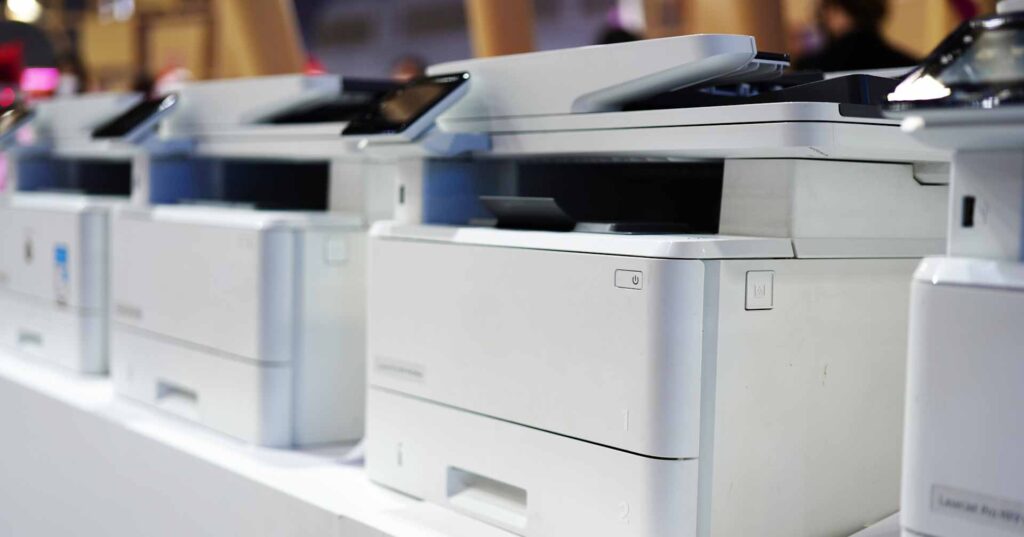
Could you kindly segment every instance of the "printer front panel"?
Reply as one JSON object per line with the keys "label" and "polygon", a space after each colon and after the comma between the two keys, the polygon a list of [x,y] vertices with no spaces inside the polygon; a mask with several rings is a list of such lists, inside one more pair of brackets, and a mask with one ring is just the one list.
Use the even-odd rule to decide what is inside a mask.
{"label": "printer front panel", "polygon": [[379,238],[371,239],[369,326],[370,386],[401,392],[470,411],[636,453],[667,458],[697,457],[704,271],[701,261],[656,259]]}
{"label": "printer front panel", "polygon": [[[292,301],[293,238],[286,230],[265,231],[253,226],[161,221],[142,215],[121,213],[113,220],[112,319],[115,323],[252,361],[283,362],[290,360],[291,311],[264,311],[264,300],[289,305]],[[270,271],[264,266],[268,260],[277,260]],[[277,239],[267,240],[272,233]]]}
{"label": "printer front panel", "polygon": [[[103,293],[92,289],[87,292],[81,288],[86,282],[85,273],[95,272],[87,264],[103,265],[104,260],[106,237],[84,237],[87,232],[105,234],[105,214],[80,210],[49,210],[0,207],[0,232],[3,236],[0,258],[0,288],[63,309],[81,309],[102,310]],[[103,284],[89,277],[88,284]]]}
{"label": "printer front panel", "polygon": [[0,301],[0,343],[25,355],[44,360],[84,373],[103,373],[107,367],[107,332],[106,328],[108,215],[106,211],[72,208],[36,209],[0,207]]}

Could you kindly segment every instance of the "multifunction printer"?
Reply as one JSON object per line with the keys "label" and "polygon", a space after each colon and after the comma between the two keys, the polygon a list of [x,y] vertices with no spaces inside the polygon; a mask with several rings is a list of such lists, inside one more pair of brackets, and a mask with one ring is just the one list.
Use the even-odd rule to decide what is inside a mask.
{"label": "multifunction printer", "polygon": [[[112,237],[112,373],[117,393],[168,411],[247,442],[274,447],[309,446],[360,439],[363,433],[365,388],[365,238],[368,221],[390,214],[390,188],[385,174],[376,181],[366,180],[385,166],[363,166],[348,157],[340,133],[347,119],[390,86],[327,75],[292,75],[253,79],[203,82],[184,85],[177,93],[179,110],[160,125],[160,139],[189,141],[187,153],[150,159],[143,194],[114,216]],[[374,186],[385,191],[375,197]]]}
{"label": "multifunction printer", "polygon": [[1003,2],[1000,14],[969,21],[953,33],[891,94],[889,112],[904,119],[904,129],[926,144],[954,152],[947,255],[925,259],[914,274],[911,307],[901,523],[905,537],[1009,537],[1024,534],[1024,466],[1020,457],[1024,438],[1024,422],[1019,413],[1024,401],[1020,385],[1024,375],[1024,337],[1019,326],[1024,318],[1024,108],[1024,13]]}
{"label": "multifunction printer", "polygon": [[[125,116],[142,104],[142,96],[135,94],[101,94],[42,101],[27,111],[15,107],[5,113],[2,137],[8,145],[9,191],[0,198],[0,344],[24,356],[47,361],[81,373],[106,373],[108,365],[108,228],[111,208],[126,202],[131,191],[133,166],[144,150],[140,143],[151,130],[143,117],[127,122]],[[166,103],[145,117],[167,112],[173,103]],[[21,142],[13,146],[16,132]]]}
{"label": "multifunction printer", "polygon": [[897,81],[864,74],[835,78],[781,75],[788,58],[758,51],[752,37],[727,35],[697,35],[435,65],[430,75],[381,98],[377,110],[348,125],[347,138],[368,157],[399,162],[395,220],[374,226],[370,246],[367,465],[373,481],[530,537],[565,536],[845,536],[897,510],[909,279],[920,257],[942,251],[949,157],[900,133],[898,122],[881,118],[879,103]]}

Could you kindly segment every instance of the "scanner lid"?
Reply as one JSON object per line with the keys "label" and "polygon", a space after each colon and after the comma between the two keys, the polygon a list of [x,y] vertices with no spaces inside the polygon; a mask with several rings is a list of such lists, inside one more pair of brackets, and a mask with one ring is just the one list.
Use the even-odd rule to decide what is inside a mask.
{"label": "scanner lid", "polygon": [[622,235],[597,233],[510,230],[485,227],[458,227],[434,225],[411,225],[387,221],[374,224],[371,233],[377,238],[516,248],[656,258],[678,259],[795,258],[791,240],[787,238],[766,238],[717,235],[663,234]]}
{"label": "scanner lid", "polygon": [[[672,89],[717,81],[724,83],[775,77],[788,66],[788,55],[757,52],[753,37],[736,35],[692,35],[627,43],[592,46],[444,63],[430,68],[427,77],[412,81],[378,99],[374,111],[349,125],[343,133],[348,138],[363,137],[359,145],[404,143],[416,141],[437,145],[439,131],[484,136],[493,132],[487,121],[494,119],[547,117],[617,111],[626,103]],[[447,150],[452,146],[487,146],[483,144],[463,144],[444,139],[439,144]]]}
{"label": "scanner lid", "polygon": [[434,65],[427,72],[432,75],[467,72],[473,80],[469,93],[440,117],[439,123],[443,129],[451,121],[481,118],[520,117],[617,111],[627,102],[678,88],[710,83],[727,83],[776,77],[789,65],[786,55],[759,54],[753,37],[740,35],[706,34],[683,36],[468,60]]}
{"label": "scanner lid", "polygon": [[376,98],[396,86],[392,82],[351,78],[334,75],[283,75],[248,79],[208,81],[186,84],[178,91],[180,103],[175,114],[162,124],[161,139],[190,139],[194,144],[192,151],[197,155],[215,158],[246,158],[320,160],[342,157],[349,153],[347,146],[339,140],[339,134],[351,119],[363,113]]}
{"label": "scanner lid", "polygon": [[141,93],[129,93],[107,92],[58,97],[53,99],[39,101],[33,105],[35,116],[32,126],[37,138],[54,141],[73,140],[87,140],[91,138],[93,129],[99,125],[121,114],[142,101],[144,97]]}
{"label": "scanner lid", "polygon": [[[869,73],[847,74],[846,78],[833,78],[820,74],[785,84],[780,72],[789,64],[786,56],[758,52],[753,37],[733,35],[693,35],[637,42],[541,52],[447,63],[434,66],[429,71],[433,77],[466,74],[467,80],[462,98],[441,100],[431,112],[437,126],[422,136],[393,136],[388,140],[367,136],[355,147],[364,154],[379,159],[470,153],[478,157],[507,157],[613,155],[647,158],[719,159],[728,158],[813,158],[915,162],[947,162],[950,156],[900,134],[897,120],[881,117],[879,103],[896,82],[890,78]],[[758,85],[779,87],[752,97],[741,92]],[[456,143],[485,136],[486,144]],[[734,94],[726,97],[720,90],[728,87]],[[349,138],[361,134],[348,130]]]}
{"label": "scanner lid", "polygon": [[128,203],[128,198],[123,196],[93,195],[70,193],[36,192],[15,192],[3,200],[3,205],[10,208],[43,211],[68,212],[89,212],[98,211],[103,212]]}
{"label": "scanner lid", "polygon": [[365,225],[365,217],[355,213],[341,212],[259,210],[252,210],[244,205],[234,206],[210,204],[204,205],[181,204],[183,205],[161,205],[150,207],[123,206],[118,208],[120,217],[150,220],[160,222],[170,222],[189,225],[199,225],[259,230],[265,230],[281,228],[294,229],[325,228],[360,229]]}

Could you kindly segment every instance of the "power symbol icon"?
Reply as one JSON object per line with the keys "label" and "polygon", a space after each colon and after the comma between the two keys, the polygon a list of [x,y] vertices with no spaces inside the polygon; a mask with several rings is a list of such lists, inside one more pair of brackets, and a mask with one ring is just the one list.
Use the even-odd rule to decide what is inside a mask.
{"label": "power symbol icon", "polygon": [[620,288],[638,290],[642,289],[644,285],[644,276],[641,271],[629,270],[624,270],[620,269],[615,271],[615,285]]}

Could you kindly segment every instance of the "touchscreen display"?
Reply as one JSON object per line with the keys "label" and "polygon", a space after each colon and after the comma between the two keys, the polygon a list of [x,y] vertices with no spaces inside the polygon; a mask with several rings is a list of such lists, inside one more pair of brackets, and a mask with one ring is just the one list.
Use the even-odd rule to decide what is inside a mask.
{"label": "touchscreen display", "polygon": [[354,119],[344,130],[343,135],[389,134],[402,132],[459,87],[468,81],[470,75],[463,73],[424,78],[409,83],[382,96],[367,113]]}
{"label": "touchscreen display", "polygon": [[23,125],[32,114],[29,110],[20,105],[15,105],[0,112],[0,138],[5,138]]}
{"label": "touchscreen display", "polygon": [[118,138],[126,136],[142,125],[154,115],[174,105],[177,98],[173,93],[169,95],[145,100],[133,107],[131,109],[110,121],[96,128],[93,132],[93,138]]}
{"label": "touchscreen display", "polygon": [[1011,82],[1024,80],[1024,32],[1018,29],[1004,29],[981,33],[974,38],[973,45],[968,48],[955,60],[939,73],[938,79],[947,85]]}
{"label": "touchscreen display", "polygon": [[1021,102],[1024,98],[1024,15],[1016,12],[977,19],[967,22],[940,44],[938,48],[889,95],[887,111],[901,113],[916,108],[983,107],[988,108]]}
{"label": "touchscreen display", "polygon": [[333,100],[304,103],[263,119],[258,123],[277,125],[300,124],[335,123],[345,122],[365,114],[370,108],[369,98],[361,100],[355,99],[339,98]]}

